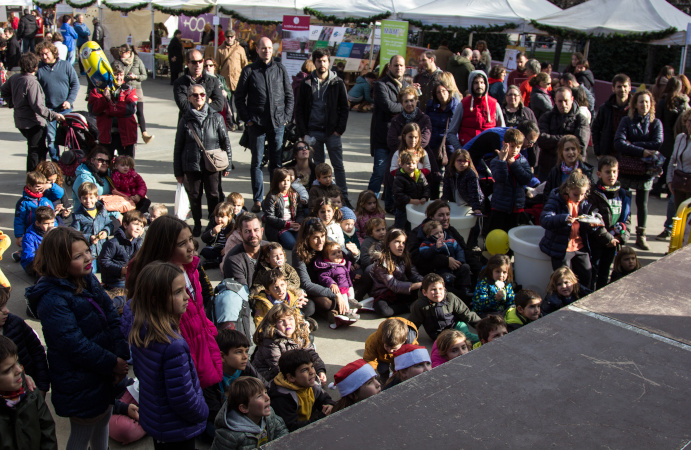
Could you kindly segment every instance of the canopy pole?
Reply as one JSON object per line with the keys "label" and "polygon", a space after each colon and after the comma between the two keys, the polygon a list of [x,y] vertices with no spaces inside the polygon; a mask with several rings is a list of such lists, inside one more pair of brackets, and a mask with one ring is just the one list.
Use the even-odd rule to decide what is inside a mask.
{"label": "canopy pole", "polygon": [[474,36],[474,32],[471,32],[469,35],[469,40],[468,44],[471,48],[472,50],[472,45]]}
{"label": "canopy pole", "polygon": [[589,49],[590,44],[590,40],[589,38],[586,42],[584,50],[584,56],[586,60],[588,59]]}
{"label": "canopy pole", "polygon": [[687,40],[687,31],[684,31],[684,40],[685,44],[682,48],[682,55],[680,63],[680,67],[679,74],[683,74],[685,73],[685,69],[687,56],[688,49]]}
{"label": "canopy pole", "polygon": [[152,78],[156,80],[156,61],[155,54],[156,56],[155,39],[155,34],[154,13],[154,9],[150,4],[151,12],[151,51],[153,58],[153,63]]}
{"label": "canopy pole", "polygon": [[[219,34],[218,29],[219,29],[219,25],[215,25],[214,44],[214,53],[213,58],[214,60],[218,49],[218,38]],[[218,5],[216,5],[215,8],[215,12],[214,16],[218,18],[218,22],[220,25],[220,17],[218,17]]]}

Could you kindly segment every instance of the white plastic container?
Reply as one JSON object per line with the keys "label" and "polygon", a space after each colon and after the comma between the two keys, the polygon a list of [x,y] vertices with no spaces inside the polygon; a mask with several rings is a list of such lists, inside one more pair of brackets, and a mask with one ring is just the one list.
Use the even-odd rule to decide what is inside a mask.
{"label": "white plastic container", "polygon": [[[450,211],[451,215],[450,220],[450,225],[457,229],[466,242],[467,242],[470,231],[477,221],[477,216],[468,215],[472,208],[468,206],[460,206],[455,203],[449,203]],[[423,222],[426,217],[425,215],[425,211],[430,202],[423,205],[415,205],[409,204],[406,206],[407,218],[411,225],[411,228],[415,228]]]}
{"label": "white plastic container", "polygon": [[539,247],[539,243],[544,235],[545,230],[540,226],[528,226],[513,227],[509,232],[509,244],[514,253],[514,278],[516,283],[521,285],[525,289],[530,289],[535,291],[544,297],[549,280],[553,271],[550,257],[542,252]]}

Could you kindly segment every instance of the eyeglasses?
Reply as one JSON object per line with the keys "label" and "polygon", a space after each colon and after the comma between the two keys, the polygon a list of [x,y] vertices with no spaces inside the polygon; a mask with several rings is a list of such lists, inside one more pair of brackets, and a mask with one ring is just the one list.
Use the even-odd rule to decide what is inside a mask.
{"label": "eyeglasses", "polygon": [[187,63],[190,64],[199,64],[203,63],[203,60],[191,60]]}
{"label": "eyeglasses", "polygon": [[107,159],[99,158],[94,158],[95,160],[96,161],[100,163],[108,163],[108,160]]}
{"label": "eyeglasses", "polygon": [[190,97],[201,98],[203,98],[207,95],[204,93],[192,93],[191,92]]}

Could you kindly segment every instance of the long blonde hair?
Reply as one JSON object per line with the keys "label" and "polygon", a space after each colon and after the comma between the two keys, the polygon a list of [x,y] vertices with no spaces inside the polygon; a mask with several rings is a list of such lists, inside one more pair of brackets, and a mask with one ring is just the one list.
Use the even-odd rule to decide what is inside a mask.
{"label": "long blonde hair", "polygon": [[266,339],[272,339],[279,338],[275,324],[282,318],[288,316],[294,317],[295,321],[295,330],[290,339],[297,343],[302,348],[309,346],[309,332],[308,327],[299,310],[290,306],[285,303],[278,303],[271,308],[258,326],[253,337],[254,343],[258,346]]}

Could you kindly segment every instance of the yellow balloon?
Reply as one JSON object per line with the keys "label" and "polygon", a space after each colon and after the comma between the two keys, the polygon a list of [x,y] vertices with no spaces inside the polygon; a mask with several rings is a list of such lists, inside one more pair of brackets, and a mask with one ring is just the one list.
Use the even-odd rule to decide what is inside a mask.
{"label": "yellow balloon", "polygon": [[492,255],[501,254],[506,254],[509,250],[509,238],[508,234],[504,231],[500,229],[495,229],[488,234],[486,238],[486,248],[488,252]]}

